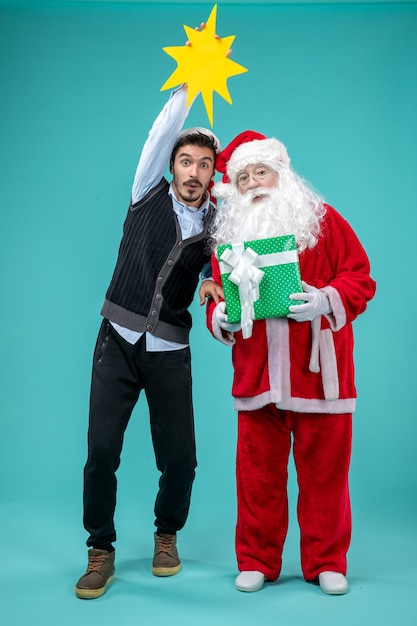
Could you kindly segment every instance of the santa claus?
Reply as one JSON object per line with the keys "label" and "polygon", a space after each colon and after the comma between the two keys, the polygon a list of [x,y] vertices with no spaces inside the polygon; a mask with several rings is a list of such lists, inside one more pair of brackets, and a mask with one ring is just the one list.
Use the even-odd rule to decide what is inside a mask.
{"label": "santa claus", "polygon": [[246,131],[236,137],[217,157],[217,168],[224,176],[212,189],[220,202],[212,230],[213,246],[212,272],[214,280],[221,284],[219,264],[216,252],[218,245],[292,234],[296,239],[304,292],[291,294],[290,299],[304,302],[292,305],[287,317],[254,321],[250,337],[244,339],[239,324],[229,324],[224,300],[217,305],[211,298],[207,303],[207,324],[214,337],[232,348],[234,375],[232,391],[238,413],[236,550],[239,573],[235,583],[239,591],[257,591],[268,581],[277,580],[281,570],[283,549],[288,526],[287,480],[289,455],[292,443],[299,490],[297,510],[301,541],[301,568],[306,581],[318,583],[326,594],[344,594],[348,590],[346,557],[351,537],[351,516],[348,481],[352,433],[352,413],[355,409],[356,395],[354,376],[352,322],[365,308],[376,291],[366,253],[349,224],[291,169],[287,150],[281,142],[252,131]]}

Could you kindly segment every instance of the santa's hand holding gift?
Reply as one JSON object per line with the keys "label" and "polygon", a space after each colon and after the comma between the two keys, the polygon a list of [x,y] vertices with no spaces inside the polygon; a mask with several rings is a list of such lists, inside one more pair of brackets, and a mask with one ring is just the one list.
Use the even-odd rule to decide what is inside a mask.
{"label": "santa's hand holding gift", "polygon": [[249,336],[244,337],[238,324],[230,325],[224,301],[218,304],[209,298],[207,305],[207,324],[213,335],[224,344],[232,346],[234,377],[232,390],[238,415],[237,476],[238,516],[236,530],[236,548],[239,573],[235,586],[242,591],[257,591],[268,581],[277,580],[281,570],[283,548],[288,526],[287,469],[292,438],[299,490],[297,511],[301,537],[301,565],[305,580],[317,582],[326,594],[344,594],[347,590],[347,556],[351,535],[351,517],[348,482],[351,447],[352,413],[355,409],[356,395],[354,377],[352,321],[364,311],[375,290],[366,253],[347,221],[292,170],[286,148],[281,142],[253,131],[245,131],[236,137],[218,156],[216,166],[224,177],[212,190],[220,202],[212,230],[213,246],[212,268],[214,281],[222,284],[217,246],[291,235],[295,237],[303,289],[290,295],[289,313],[284,317],[253,319]]}

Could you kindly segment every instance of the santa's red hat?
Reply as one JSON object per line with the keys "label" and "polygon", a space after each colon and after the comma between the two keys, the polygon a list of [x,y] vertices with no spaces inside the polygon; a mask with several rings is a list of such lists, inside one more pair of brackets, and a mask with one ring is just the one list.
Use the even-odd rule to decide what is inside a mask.
{"label": "santa's red hat", "polygon": [[275,171],[279,171],[282,165],[288,166],[290,162],[285,146],[275,138],[268,138],[264,135],[255,131],[250,130],[246,130],[233,139],[224,150],[217,155],[216,164],[216,169],[223,174],[222,183],[235,183],[237,175],[249,164],[261,163],[270,167]]}

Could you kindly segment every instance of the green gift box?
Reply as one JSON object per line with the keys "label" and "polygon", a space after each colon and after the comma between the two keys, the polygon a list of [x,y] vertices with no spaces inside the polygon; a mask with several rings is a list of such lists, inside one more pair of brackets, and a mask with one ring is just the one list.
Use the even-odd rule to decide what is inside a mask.
{"label": "green gift box", "polygon": [[289,306],[303,303],[303,301],[290,300],[288,295],[303,292],[296,243],[294,235],[288,235],[233,244],[218,245],[218,257],[229,322],[234,323],[241,322],[244,336],[251,336],[252,320],[257,319],[265,319],[275,317],[285,317],[289,312]]}

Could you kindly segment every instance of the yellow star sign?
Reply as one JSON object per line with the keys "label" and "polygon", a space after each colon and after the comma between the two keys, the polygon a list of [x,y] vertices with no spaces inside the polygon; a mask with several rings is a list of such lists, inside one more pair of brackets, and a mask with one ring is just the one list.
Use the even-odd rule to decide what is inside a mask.
{"label": "yellow star sign", "polygon": [[230,104],[233,104],[226,83],[229,77],[246,72],[248,70],[228,58],[228,52],[236,36],[229,36],[224,38],[216,37],[216,23],[217,5],[214,5],[206,24],[202,31],[183,25],[188,39],[188,45],[162,48],[165,52],[177,61],[177,67],[162,87],[160,91],[172,88],[186,82],[188,87],[187,106],[190,104],[200,91],[211,126],[213,126],[213,90]]}

